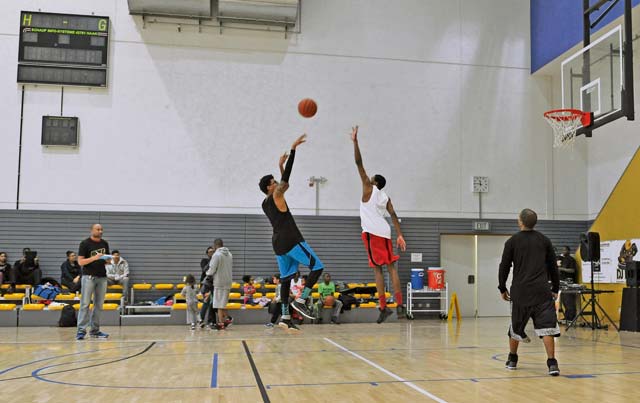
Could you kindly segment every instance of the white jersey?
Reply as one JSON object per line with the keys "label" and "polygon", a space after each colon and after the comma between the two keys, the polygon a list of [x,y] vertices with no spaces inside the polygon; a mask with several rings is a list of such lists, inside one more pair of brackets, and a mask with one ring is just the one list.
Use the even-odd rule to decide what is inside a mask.
{"label": "white jersey", "polygon": [[391,239],[391,228],[384,216],[389,198],[384,191],[380,190],[375,186],[373,186],[371,197],[366,203],[361,201],[360,206],[360,214],[362,230],[365,232],[384,238]]}

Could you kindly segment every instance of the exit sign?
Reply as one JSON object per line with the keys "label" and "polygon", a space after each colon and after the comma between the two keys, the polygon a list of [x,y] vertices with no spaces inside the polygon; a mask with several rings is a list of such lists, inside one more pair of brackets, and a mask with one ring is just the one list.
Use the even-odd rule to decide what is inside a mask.
{"label": "exit sign", "polygon": [[490,222],[484,221],[474,221],[472,225],[472,229],[476,231],[490,231]]}

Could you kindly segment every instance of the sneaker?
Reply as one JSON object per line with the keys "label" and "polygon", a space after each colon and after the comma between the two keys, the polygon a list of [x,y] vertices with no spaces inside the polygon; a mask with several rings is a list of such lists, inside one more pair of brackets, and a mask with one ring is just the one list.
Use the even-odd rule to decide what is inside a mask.
{"label": "sneaker", "polygon": [[233,324],[233,318],[231,317],[227,317],[224,322],[224,327],[225,329],[229,327]]}
{"label": "sneaker", "polygon": [[109,334],[99,331],[98,332],[92,333],[90,333],[91,338],[106,339],[109,337]]}
{"label": "sneaker", "polygon": [[336,318],[335,316],[331,318],[331,323],[334,324],[339,325],[340,323],[337,317]]}
{"label": "sneaker", "polygon": [[396,309],[397,317],[399,318],[403,317],[406,313],[406,306],[404,305],[398,305]]}
{"label": "sneaker", "polygon": [[197,322],[197,326],[201,328],[201,329],[205,327],[205,325],[204,321],[201,320]]}
{"label": "sneaker", "polygon": [[299,329],[295,324],[294,325],[290,319],[284,319],[280,321],[278,325],[279,327],[285,330],[299,330]]}
{"label": "sneaker", "polygon": [[509,353],[508,358],[508,359],[505,364],[506,369],[511,370],[516,370],[518,359],[518,355],[516,354]]}
{"label": "sneaker", "polygon": [[212,329],[219,330],[217,331],[224,330],[226,327],[224,323],[223,323],[216,323],[213,327]]}
{"label": "sneaker", "polygon": [[385,321],[392,313],[392,312],[389,308],[385,308],[383,311],[381,308],[379,316],[376,322],[379,324]]}
{"label": "sneaker", "polygon": [[86,336],[86,332],[80,331],[78,331],[76,335],[76,340],[84,340]]}
{"label": "sneaker", "polygon": [[190,327],[191,330],[195,330],[196,328],[196,326],[193,322]]}
{"label": "sneaker", "polygon": [[274,324],[270,322],[268,323],[266,323],[265,326],[266,328],[270,329],[274,328]]}
{"label": "sneaker", "polygon": [[552,359],[548,359],[547,362],[548,370],[548,374],[551,376],[559,376],[560,372],[557,360],[554,358]]}
{"label": "sneaker", "polygon": [[298,299],[296,299],[291,305],[295,310],[305,317],[309,319],[315,320],[316,319],[312,314],[307,306],[305,305],[304,300]]}

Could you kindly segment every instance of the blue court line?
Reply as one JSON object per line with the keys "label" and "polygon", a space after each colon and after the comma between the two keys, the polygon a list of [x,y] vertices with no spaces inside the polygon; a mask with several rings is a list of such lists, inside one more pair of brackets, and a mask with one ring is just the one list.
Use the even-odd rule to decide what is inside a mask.
{"label": "blue court line", "polygon": [[92,359],[70,362],[50,365],[36,369],[37,370],[32,371],[31,376],[36,379],[44,382],[64,385],[100,388],[121,389],[143,389],[170,390],[193,389],[200,389],[209,388],[204,386],[200,387],[183,387],[145,386],[107,385],[85,384],[59,381],[43,378],[49,374],[41,374],[42,371],[49,369],[72,364],[79,364],[89,362],[106,360],[109,358],[95,358],[97,359]]}
{"label": "blue court line", "polygon": [[217,380],[218,360],[218,354],[214,352],[212,366],[211,382],[210,387],[213,388],[217,388]]}
{"label": "blue court line", "polygon": [[[127,346],[125,347],[117,347],[98,349],[72,353],[56,356],[35,360],[14,366],[0,371],[0,375],[2,375],[13,370],[41,362],[55,359],[60,358],[91,353],[112,350],[136,348],[140,346]],[[0,378],[0,383],[2,380]]]}

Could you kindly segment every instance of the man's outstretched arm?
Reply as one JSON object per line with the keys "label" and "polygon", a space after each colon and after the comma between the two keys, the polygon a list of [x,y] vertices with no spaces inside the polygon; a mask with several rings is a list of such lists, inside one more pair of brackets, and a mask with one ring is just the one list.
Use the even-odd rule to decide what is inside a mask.
{"label": "man's outstretched arm", "polygon": [[[282,173],[282,177],[280,182],[276,188],[274,195],[274,200],[278,206],[280,210],[286,209],[284,201],[284,194],[289,186],[289,180],[295,158],[295,153],[297,146],[298,146],[306,141],[306,134],[304,134],[296,139],[292,145],[290,153],[287,160],[286,165]],[[284,155],[280,158],[280,162],[282,163]]]}
{"label": "man's outstretched arm", "polygon": [[371,181],[366,172],[364,168],[361,153],[359,147],[357,135],[358,135],[358,125],[352,128],[351,138],[353,142],[354,146],[354,152],[355,162],[362,182],[363,188],[363,194],[371,191],[372,187]]}

